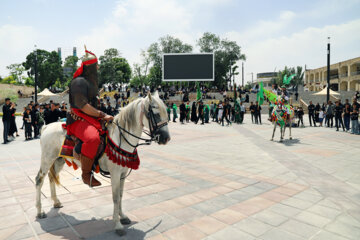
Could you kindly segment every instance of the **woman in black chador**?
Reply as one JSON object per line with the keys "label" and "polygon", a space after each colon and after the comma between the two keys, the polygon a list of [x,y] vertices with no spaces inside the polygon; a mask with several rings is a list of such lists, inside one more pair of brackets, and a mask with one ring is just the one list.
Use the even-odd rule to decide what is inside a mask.
{"label": "woman in black chador", "polygon": [[196,108],[196,104],[197,103],[193,102],[191,110],[191,121],[195,123],[197,123],[197,117]]}
{"label": "woman in black chador", "polygon": [[16,107],[15,103],[12,103],[14,107],[11,110],[11,118],[10,125],[9,136],[10,136],[14,137],[14,133],[16,133],[16,136],[19,136],[16,123],[16,119],[15,115],[16,111],[15,105]]}

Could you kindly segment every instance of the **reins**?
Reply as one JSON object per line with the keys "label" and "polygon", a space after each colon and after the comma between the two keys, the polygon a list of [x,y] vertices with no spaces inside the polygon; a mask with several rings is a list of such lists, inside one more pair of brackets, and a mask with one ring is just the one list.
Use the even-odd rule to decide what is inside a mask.
{"label": "reins", "polygon": [[[156,118],[160,119],[159,114],[155,114],[152,110],[152,106],[150,105],[149,104],[149,109],[146,115],[148,119],[149,125],[149,131],[147,131],[143,129],[142,132],[149,136],[151,138],[148,139],[140,137],[130,132],[119,124],[118,122],[110,122],[113,124],[118,128],[120,135],[120,142],[118,146],[115,146],[121,149],[121,139],[123,138],[126,142],[128,144],[135,149],[133,150],[136,151],[137,147],[143,145],[149,145],[154,141],[158,141],[159,135],[154,136],[158,129],[162,127],[167,125],[167,122],[158,122],[157,123]],[[126,138],[124,133],[122,132],[124,132],[132,137],[136,138],[136,139],[144,141],[144,143],[138,143],[134,145]],[[110,178],[109,176],[106,176],[110,173],[103,171],[100,167],[100,174],[105,177]],[[120,178],[120,180],[126,179],[131,173],[132,172],[132,168],[130,168],[130,170],[128,174],[124,177]],[[141,124],[143,128],[142,118],[144,114],[144,110],[142,109],[141,115]],[[107,133],[105,137],[111,140],[110,136]],[[143,108],[143,104],[142,107]]]}

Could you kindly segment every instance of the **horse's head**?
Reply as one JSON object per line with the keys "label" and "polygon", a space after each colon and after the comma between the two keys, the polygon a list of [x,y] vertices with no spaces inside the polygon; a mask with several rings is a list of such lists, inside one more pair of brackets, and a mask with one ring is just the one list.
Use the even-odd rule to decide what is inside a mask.
{"label": "horse's head", "polygon": [[144,109],[145,117],[143,118],[143,122],[144,126],[148,127],[150,131],[151,138],[152,138],[159,144],[165,144],[170,141],[170,136],[168,128],[167,123],[168,118],[165,104],[163,102],[159,97],[158,92],[153,95],[149,93],[145,100]]}

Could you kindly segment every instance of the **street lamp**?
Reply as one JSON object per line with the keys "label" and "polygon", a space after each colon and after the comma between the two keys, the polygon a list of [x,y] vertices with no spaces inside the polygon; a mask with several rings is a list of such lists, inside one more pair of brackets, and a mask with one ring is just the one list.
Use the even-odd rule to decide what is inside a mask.
{"label": "street lamp", "polygon": [[328,37],[327,50],[327,102],[329,102],[330,98],[330,37]]}
{"label": "street lamp", "polygon": [[35,53],[34,55],[35,55],[34,65],[35,79],[35,103],[37,103],[37,85],[38,79],[37,74],[38,76],[37,71],[37,46],[35,45],[34,44],[35,50],[34,49]]}

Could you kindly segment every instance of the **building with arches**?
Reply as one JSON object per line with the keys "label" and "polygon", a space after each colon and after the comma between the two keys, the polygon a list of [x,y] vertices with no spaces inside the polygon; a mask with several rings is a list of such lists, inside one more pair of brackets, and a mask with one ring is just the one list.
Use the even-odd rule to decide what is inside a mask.
{"label": "building with arches", "polygon": [[[360,57],[355,58],[340,62],[330,65],[330,89],[337,91],[360,91]],[[327,66],[315,69],[306,69],[305,74],[304,87],[311,91],[319,91],[324,88],[327,84]]]}

